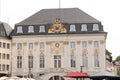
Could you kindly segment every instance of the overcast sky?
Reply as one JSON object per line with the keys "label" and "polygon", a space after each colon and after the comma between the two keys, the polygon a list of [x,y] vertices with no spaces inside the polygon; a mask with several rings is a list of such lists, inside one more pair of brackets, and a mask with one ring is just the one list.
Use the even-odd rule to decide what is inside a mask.
{"label": "overcast sky", "polygon": [[[76,7],[82,10],[98,20],[101,21],[105,31],[109,33],[108,34],[106,42],[107,42],[106,47],[110,52],[112,52],[113,59],[120,55],[120,37],[120,4],[120,0],[61,0],[61,8],[74,8]],[[0,0],[0,21],[9,23],[9,24],[13,29],[15,24],[25,19],[38,11],[42,9],[51,8],[59,8],[59,0]]]}

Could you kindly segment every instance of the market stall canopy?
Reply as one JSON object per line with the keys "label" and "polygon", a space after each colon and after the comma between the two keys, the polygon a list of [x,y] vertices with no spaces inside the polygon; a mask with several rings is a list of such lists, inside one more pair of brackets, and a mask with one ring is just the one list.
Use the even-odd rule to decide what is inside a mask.
{"label": "market stall canopy", "polygon": [[96,75],[90,76],[90,78],[95,80],[96,79],[103,79],[116,80],[120,80],[120,77],[110,72],[106,71],[104,71],[100,72],[95,74]]}
{"label": "market stall canopy", "polygon": [[65,74],[64,77],[68,77],[75,78],[88,78],[90,76],[86,73],[76,72],[70,72],[72,73]]}

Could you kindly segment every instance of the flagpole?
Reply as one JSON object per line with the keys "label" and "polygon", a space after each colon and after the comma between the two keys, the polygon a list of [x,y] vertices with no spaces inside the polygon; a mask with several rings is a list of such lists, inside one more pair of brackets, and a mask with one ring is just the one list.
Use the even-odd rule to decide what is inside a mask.
{"label": "flagpole", "polygon": [[60,0],[59,1],[59,9],[61,6],[60,7],[61,3]]}
{"label": "flagpole", "polygon": [[1,0],[0,1],[0,21],[1,19]]}

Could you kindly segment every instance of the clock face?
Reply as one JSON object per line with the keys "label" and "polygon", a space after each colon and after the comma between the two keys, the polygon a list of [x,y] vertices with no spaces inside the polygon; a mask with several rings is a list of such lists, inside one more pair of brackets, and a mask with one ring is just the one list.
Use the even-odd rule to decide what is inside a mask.
{"label": "clock face", "polygon": [[57,43],[56,42],[55,47],[59,47],[59,43]]}

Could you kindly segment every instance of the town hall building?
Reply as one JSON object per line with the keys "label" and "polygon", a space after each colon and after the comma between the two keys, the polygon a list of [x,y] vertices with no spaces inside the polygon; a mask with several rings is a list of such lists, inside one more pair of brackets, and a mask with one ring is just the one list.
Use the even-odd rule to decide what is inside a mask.
{"label": "town hall building", "polygon": [[15,25],[14,29],[11,34],[12,42],[12,48],[11,46],[12,51],[11,55],[12,59],[12,72],[11,70],[12,75],[21,76],[25,76],[32,77],[39,80],[67,80],[69,79],[62,76],[66,74],[67,73],[76,71],[80,71],[82,67],[82,71],[91,75],[101,71],[105,71],[105,58],[106,40],[107,32],[104,31],[103,26],[100,21],[92,17],[81,10],[77,8],[61,8],[59,9],[43,9],[24,20],[16,24]]}

